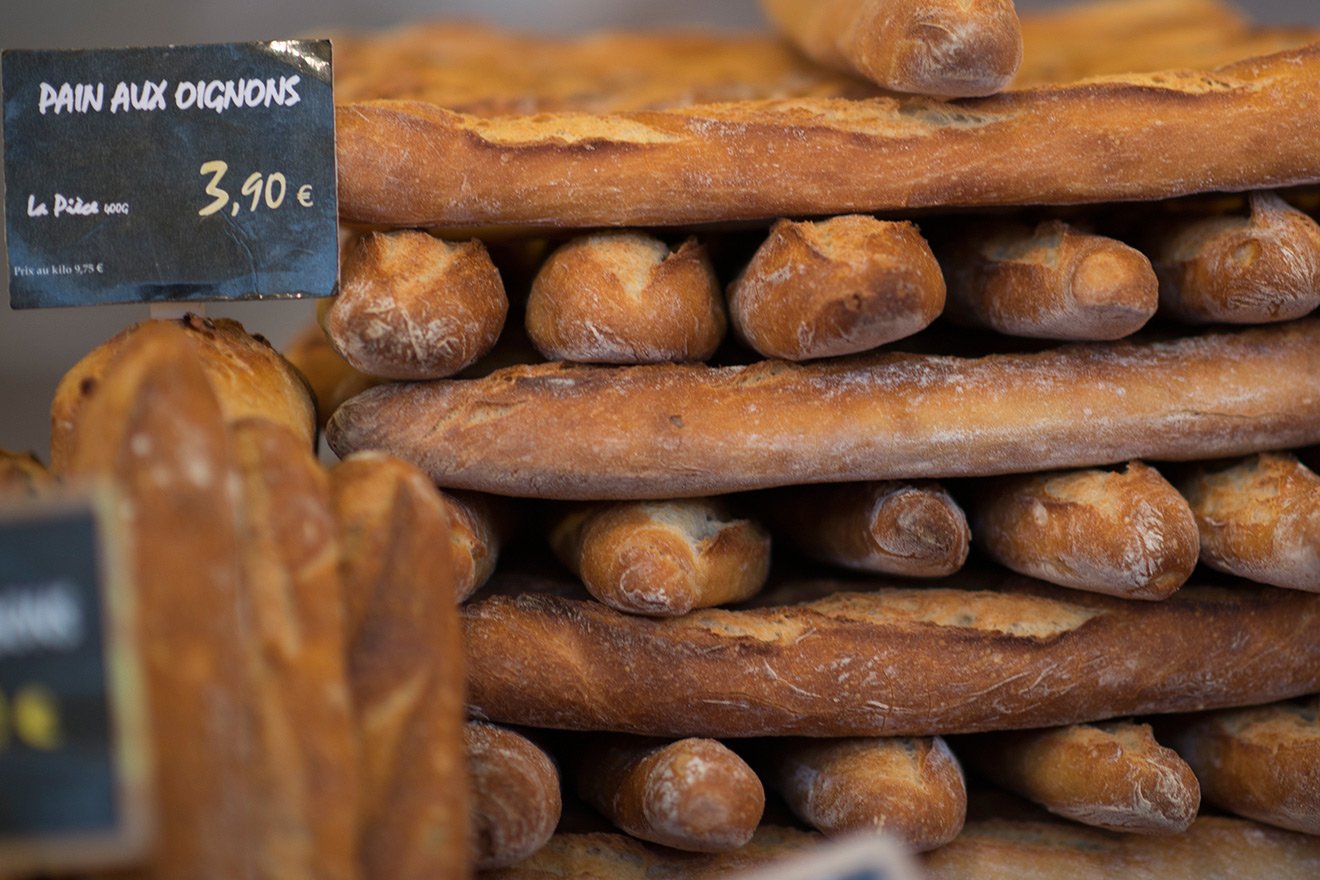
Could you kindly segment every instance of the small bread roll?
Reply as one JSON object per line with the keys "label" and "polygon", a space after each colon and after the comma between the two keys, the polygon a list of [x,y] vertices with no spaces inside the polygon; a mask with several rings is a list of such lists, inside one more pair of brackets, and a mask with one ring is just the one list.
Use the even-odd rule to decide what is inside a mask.
{"label": "small bread roll", "polygon": [[333,348],[354,368],[373,377],[403,380],[423,380],[450,376],[476,361],[493,348],[503,327],[509,306],[503,283],[484,245],[477,240],[454,244],[416,230],[365,233],[349,248],[342,267],[340,292],[321,319]]}
{"label": "small bread roll", "polygon": [[939,250],[949,287],[948,314],[956,320],[1014,336],[1066,340],[1115,340],[1136,332],[1155,314],[1159,301],[1157,278],[1148,259],[1138,251],[1114,239],[1082,232],[1056,219],[1032,228],[1009,223],[989,222],[965,226]]}
{"label": "small bread roll", "polygon": [[1012,0],[762,0],[762,8],[775,27],[807,55],[827,66],[850,70],[889,90],[942,97],[966,97],[990,95],[1007,88],[1023,59],[1022,29]]}
{"label": "small bread roll", "polygon": [[1196,776],[1176,752],[1157,743],[1149,725],[1123,721],[1098,724],[1082,724],[1032,731],[1013,731],[966,738],[955,743],[966,765],[1000,786],[1028,798],[1056,814],[1081,823],[1120,832],[1150,834],[1177,834],[1186,831],[1198,813],[1201,795]]}
{"label": "small bread roll", "polygon": [[1262,583],[1293,589],[1320,592],[1320,476],[1288,453],[1264,453],[1236,462],[1225,469],[1199,468],[1179,485],[1190,504],[1200,536],[1201,558],[1210,567]]}
{"label": "small bread roll", "polygon": [[510,866],[534,854],[548,842],[559,822],[562,809],[559,772],[550,756],[538,746],[514,731],[481,721],[468,721],[464,730],[464,741],[472,799],[470,826],[476,869],[484,871]]}
{"label": "small bread roll", "polygon": [[[288,427],[312,449],[316,432],[315,405],[305,379],[261,336],[249,335],[240,323],[226,319],[208,319],[190,314],[175,322],[184,332],[179,335],[203,371],[218,400],[225,422],[231,424],[250,417],[265,418]],[[83,408],[96,393],[109,367],[121,353],[135,347],[137,338],[156,322],[146,321],[130,327],[87,354],[64,375],[57,387],[51,406],[51,472],[62,475],[68,465],[70,441]]]}
{"label": "small bread roll", "polygon": [[725,852],[737,849],[749,842],[761,819],[765,798],[760,780],[740,757],[715,740],[692,738],[674,741],[617,735],[594,741],[576,773],[579,795],[627,833],[640,839],[691,852]]}
{"label": "small bread roll", "polygon": [[942,737],[896,737],[829,740],[793,739],[766,741],[763,747],[768,769],[767,780],[780,792],[794,813],[809,825],[829,836],[881,831],[896,837],[912,850],[926,851],[946,844],[959,834],[966,816],[967,796],[962,769]]}
{"label": "small bread roll", "polygon": [[1195,567],[1199,551],[1196,523],[1186,501],[1155,469],[1134,460],[1123,471],[1089,470],[998,478],[983,484],[972,510],[973,532],[979,545],[995,560],[1015,571],[1067,587],[1131,599],[1158,600],[1167,598],[1187,581]]}
{"label": "small bread roll", "polygon": [[943,577],[961,569],[969,553],[971,534],[963,511],[943,487],[932,481],[884,481],[795,487],[768,493],[764,509],[778,539],[783,539],[814,559],[856,570],[919,577]]}
{"label": "small bread roll", "polygon": [[1171,724],[1169,742],[1183,755],[1200,780],[1206,800],[1222,808],[1268,824],[1313,835],[1320,835],[1320,722],[1317,717],[1320,700],[1313,697],[1300,702],[1278,703],[1255,708],[1226,710],[1204,714]]}
{"label": "small bread roll", "polygon": [[1261,323],[1285,321],[1304,316],[1320,305],[1320,227],[1312,218],[1290,206],[1274,192],[1260,191],[1249,194],[1247,216],[1233,214],[1200,219],[1158,230],[1152,239],[1149,251],[1160,281],[1160,308],[1169,315],[1187,323]]}
{"label": "small bread roll", "polygon": [[755,595],[764,585],[770,566],[770,536],[753,520],[733,518],[722,503],[713,499],[685,499],[676,501],[587,504],[568,511],[551,529],[550,544],[561,561],[581,577],[588,591],[603,603],[628,613],[662,617],[679,616],[691,610],[741,601]]}
{"label": "small bread roll", "polygon": [[763,356],[797,361],[860,352],[912,335],[928,326],[945,308],[945,283],[933,254],[914,223],[881,221],[865,215],[850,215],[819,222],[778,221],[743,273],[730,287],[728,295],[731,321],[740,339]]}
{"label": "small bread roll", "polygon": [[43,496],[51,491],[55,485],[55,481],[42,463],[32,453],[21,453],[0,449],[0,497],[31,499]]}
{"label": "small bread roll", "polygon": [[607,232],[576,238],[551,253],[534,280],[527,304],[526,329],[535,346],[548,359],[590,363],[627,364],[705,360],[715,352],[725,334],[727,322],[717,280],[704,247],[690,237],[674,252],[659,239],[639,232]]}

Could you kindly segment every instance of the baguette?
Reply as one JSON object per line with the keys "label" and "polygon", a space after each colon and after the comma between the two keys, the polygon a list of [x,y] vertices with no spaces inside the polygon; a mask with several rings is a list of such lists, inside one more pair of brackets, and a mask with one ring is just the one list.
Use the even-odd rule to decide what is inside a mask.
{"label": "baguette", "polygon": [[901,842],[908,851],[923,852],[949,843],[963,827],[967,805],[966,785],[958,761],[942,738],[884,738],[766,741],[767,780],[781,793],[794,813],[805,823],[831,837],[860,833],[884,832]]}
{"label": "baguette", "polygon": [[477,240],[454,244],[413,229],[384,233],[374,232],[361,236],[345,257],[340,292],[323,317],[326,334],[334,349],[355,369],[378,378],[409,380],[438,378],[455,374],[490,351],[501,333],[509,306],[501,279],[484,245]]}
{"label": "baguette", "polygon": [[550,756],[534,743],[514,731],[479,721],[470,721],[465,725],[464,740],[472,795],[471,822],[472,845],[477,869],[487,871],[516,864],[533,855],[549,841],[560,819],[562,809],[559,772]]}
{"label": "baguette", "polygon": [[1197,525],[1187,501],[1153,468],[1133,460],[1121,471],[1090,470],[999,478],[983,485],[971,513],[978,544],[996,561],[1014,571],[1064,586],[1132,599],[1159,600],[1167,598],[1191,577],[1200,554]]}
{"label": "baguette", "polygon": [[[289,428],[312,449],[316,435],[315,406],[305,379],[263,337],[248,335],[240,323],[226,319],[208,319],[190,314],[174,323],[184,331],[181,335],[189,350],[182,357],[192,357],[203,369],[228,424],[250,417],[262,417]],[[57,476],[66,470],[70,453],[71,437],[83,407],[96,395],[108,369],[119,354],[135,345],[136,337],[155,324],[149,320],[130,327],[87,354],[64,375],[56,388],[51,409],[51,469]]]}
{"label": "baguette", "polygon": [[1320,476],[1288,453],[1265,453],[1221,468],[1199,467],[1179,484],[1189,502],[1200,534],[1201,558],[1212,568],[1276,586],[1320,593]]}
{"label": "baguette", "polygon": [[55,488],[56,482],[44,465],[32,453],[21,453],[0,449],[0,497],[34,499],[48,494]]}
{"label": "baguette", "polygon": [[945,97],[989,96],[1005,88],[1018,70],[1024,52],[1021,26],[1012,0],[936,0],[927,3],[914,0],[762,0],[761,7],[777,29],[805,54],[827,66],[851,71],[889,90]]}
{"label": "baguette", "polygon": [[374,455],[345,460],[331,471],[330,481],[342,548],[341,567],[347,606],[348,664],[362,768],[362,800],[358,840],[362,877],[396,879],[467,876],[471,857],[466,826],[468,795],[463,780],[463,649],[456,614],[449,520],[437,492],[423,476],[400,462]]}
{"label": "baguette", "polygon": [[257,777],[260,796],[249,805],[258,828],[265,829],[266,847],[258,853],[264,877],[354,880],[358,877],[354,839],[356,827],[356,746],[348,694],[338,545],[327,477],[304,440],[279,423],[253,418],[232,425],[232,441],[240,482],[240,554],[244,578],[243,602],[250,630],[239,635],[246,650],[255,744],[247,763]]}
{"label": "baguette", "polygon": [[[1151,200],[1201,192],[1278,187],[1320,180],[1320,130],[1309,122],[1320,65],[1320,47],[1310,47],[1235,63],[1211,73],[1166,72],[1083,82],[949,105],[931,99],[882,97],[860,101],[819,98],[709,105],[677,110],[600,115],[569,113],[484,120],[415,101],[370,101],[341,105],[336,119],[341,217],[348,222],[402,226],[645,227],[924,208]],[[482,192],[482,199],[459,198],[463,192]]]}
{"label": "baguette", "polygon": [[651,880],[655,878],[683,878],[687,880],[713,880],[753,868],[767,865],[808,850],[821,842],[817,835],[795,829],[762,826],[747,845],[731,852],[715,854],[691,854],[646,844],[624,835],[600,833],[557,834],[532,858],[508,868],[483,874],[483,880],[547,880],[551,878],[578,880]]}
{"label": "baguette", "polygon": [[970,768],[1000,786],[1028,798],[1056,814],[1081,823],[1118,832],[1167,835],[1184,833],[1196,817],[1201,797],[1197,776],[1175,751],[1158,744],[1149,725],[1123,721],[1039,730],[986,734],[956,742],[958,753]]}
{"label": "baguette", "polygon": [[669,502],[586,505],[567,512],[551,529],[550,544],[561,561],[582,578],[587,590],[600,601],[622,612],[655,616],[678,616],[697,609],[749,599],[763,588],[770,568],[770,536],[753,520],[732,518],[724,504],[707,498]]}
{"label": "baguette", "polygon": [[333,412],[346,400],[383,381],[360,372],[347,363],[332,347],[319,322],[312,321],[296,334],[285,349],[284,356],[302,375],[307,382],[314,398],[318,428],[323,429]]}
{"label": "baguette", "polygon": [[1207,801],[1232,812],[1270,825],[1320,836],[1320,722],[1316,721],[1320,702],[1314,697],[1301,702],[1276,704],[1254,708],[1215,712],[1169,723],[1170,742],[1184,756],[1201,781]]}
{"label": "baguette", "polygon": [[113,354],[97,350],[96,389],[64,427],[62,462],[68,481],[113,480],[118,490],[117,514],[131,538],[130,553],[154,758],[156,842],[151,864],[134,875],[155,880],[220,880],[257,875],[269,841],[283,830],[263,826],[252,819],[267,792],[253,786],[246,629],[243,621],[236,461],[222,410],[190,337],[196,331],[178,323],[152,322],[117,340]]}
{"label": "baguette", "polygon": [[798,365],[775,362],[727,368],[669,365],[608,369],[551,365],[507,369],[481,380],[378,387],[341,406],[326,429],[330,444],[341,456],[366,447],[382,449],[416,462],[440,485],[513,495],[588,499],[692,496],[806,483],[980,475],[1113,463],[1135,457],[1195,459],[1301,445],[1320,441],[1320,319],[1270,327],[1157,342],[1079,345],[1036,354],[988,356],[974,361],[940,356],[889,354],[848,361]]}
{"label": "baguette", "polygon": [[969,554],[971,535],[963,510],[940,484],[929,482],[887,481],[875,483],[850,483],[792,487],[772,492],[763,509],[778,538],[784,539],[813,559],[856,570],[916,577],[943,577],[961,569]]}
{"label": "baguette", "polygon": [[691,237],[673,252],[661,240],[635,231],[588,235],[568,242],[550,255],[533,282],[526,310],[526,330],[539,352],[548,359],[581,362],[623,364],[705,360],[715,352],[724,336],[727,322],[717,280],[704,247]]}
{"label": "baguette", "polygon": [[1290,320],[1306,315],[1320,305],[1320,225],[1272,192],[1254,192],[1249,195],[1247,216],[1228,215],[1203,218],[1161,229],[1152,236],[1149,248],[1160,283],[1160,308],[1171,316],[1188,323],[1260,323]]}
{"label": "baguette", "polygon": [[1072,880],[1168,880],[1179,876],[1204,880],[1239,880],[1246,877],[1268,877],[1272,880],[1304,880],[1320,873],[1320,841],[1240,820],[1215,817],[1198,818],[1185,834],[1171,836],[1123,835],[1056,822],[996,820],[969,822],[963,834],[953,843],[923,857],[922,867],[928,880]]}
{"label": "baguette", "polygon": [[1009,335],[1062,340],[1114,340],[1137,332],[1155,313],[1159,303],[1159,285],[1149,260],[1136,250],[1113,239],[1084,233],[1057,219],[1032,228],[999,222],[965,226],[940,254],[949,284],[948,313],[956,320]]}
{"label": "baguette", "polygon": [[717,741],[706,739],[661,740],[616,736],[599,739],[589,746],[590,757],[576,769],[577,787],[580,796],[624,831],[636,838],[691,852],[729,852],[749,843],[762,817],[765,798],[761,781],[742,759]]}
{"label": "baguette", "polygon": [[601,605],[547,595],[497,596],[466,606],[463,617],[469,655],[469,698],[473,712],[492,720],[568,729],[621,731],[663,736],[907,736],[1051,726],[1146,712],[1170,712],[1287,698],[1320,690],[1320,641],[1312,637],[1320,616],[1320,597],[1295,591],[1253,588],[1186,587],[1163,603],[1143,604],[1021,581],[1002,591],[944,588],[879,588],[867,593],[840,593],[792,607],[700,611],[675,619],[654,620],[620,614]]}
{"label": "baguette", "polygon": [[794,361],[856,353],[906,337],[928,326],[944,310],[945,284],[934,256],[914,224],[882,221],[856,214],[814,223],[780,220],[728,292],[730,316],[738,337],[760,354]]}

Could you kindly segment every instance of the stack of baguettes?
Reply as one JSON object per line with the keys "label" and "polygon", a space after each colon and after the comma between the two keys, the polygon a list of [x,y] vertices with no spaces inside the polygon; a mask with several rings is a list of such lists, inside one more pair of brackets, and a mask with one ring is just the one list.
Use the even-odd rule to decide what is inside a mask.
{"label": "stack of baguettes", "polygon": [[[765,0],[780,37],[628,33],[557,42],[466,26],[435,25],[337,44],[341,213],[361,232],[347,247],[340,296],[322,314],[325,339],[309,338],[298,352],[329,415],[328,440],[337,453],[386,452],[419,468],[452,497],[472,549],[461,595],[494,581],[462,609],[471,719],[466,736],[479,865],[501,876],[708,876],[798,850],[825,836],[882,827],[921,852],[929,876],[1317,876],[1320,844],[1320,684],[1320,483],[1306,448],[1320,442],[1320,276],[1320,238],[1307,185],[1320,182],[1320,51],[1309,32],[1263,30],[1209,0],[1117,1],[1019,21],[1008,0],[936,3]],[[538,524],[522,544],[549,543],[559,563],[494,565],[510,518]],[[569,790],[629,836],[560,829],[560,772]],[[980,803],[994,785],[1055,814]],[[792,811],[762,822],[767,787]],[[973,772],[971,822],[963,767]]]}

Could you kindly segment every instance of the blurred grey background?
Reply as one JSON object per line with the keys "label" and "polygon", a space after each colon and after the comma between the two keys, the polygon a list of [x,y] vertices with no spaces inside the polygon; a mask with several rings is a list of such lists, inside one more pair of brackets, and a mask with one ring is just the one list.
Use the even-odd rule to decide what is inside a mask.
{"label": "blurred grey background", "polygon": [[[606,27],[691,23],[730,27],[757,27],[761,24],[755,0],[561,0],[549,3],[524,0],[373,0],[229,0],[201,3],[178,0],[0,0],[0,48],[74,48],[270,39],[317,34],[319,30],[391,26],[427,17],[458,16],[494,21],[524,29],[571,33]],[[143,305],[14,312],[10,308],[7,281],[0,283],[0,448],[36,451],[43,460],[47,459],[49,402],[60,376],[88,350],[147,314]],[[207,314],[237,318],[280,345],[312,316],[312,305],[306,302],[208,305]],[[1260,22],[1320,24],[1320,4],[1313,0],[1256,0],[1243,6]],[[1067,5],[1057,0],[1017,0],[1021,10]]]}

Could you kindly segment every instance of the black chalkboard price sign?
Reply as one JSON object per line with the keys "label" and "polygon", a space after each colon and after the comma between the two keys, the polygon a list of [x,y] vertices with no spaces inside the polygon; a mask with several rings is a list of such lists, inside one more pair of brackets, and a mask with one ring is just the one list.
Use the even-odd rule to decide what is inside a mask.
{"label": "black chalkboard price sign", "polygon": [[105,498],[0,508],[0,877],[131,865],[146,858],[150,824],[145,792],[149,770],[144,749],[141,693],[131,637],[131,606],[113,538],[101,527]]}
{"label": "black chalkboard price sign", "polygon": [[328,41],[274,41],[257,43],[106,50],[5,51],[3,55],[5,208],[11,307],[22,308],[129,302],[152,303],[332,295],[337,285],[337,203],[330,45]]}

